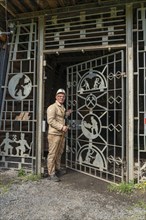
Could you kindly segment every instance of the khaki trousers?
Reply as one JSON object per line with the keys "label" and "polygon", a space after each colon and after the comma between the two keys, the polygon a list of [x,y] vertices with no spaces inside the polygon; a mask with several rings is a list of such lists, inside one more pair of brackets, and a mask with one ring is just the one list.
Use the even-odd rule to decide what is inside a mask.
{"label": "khaki trousers", "polygon": [[64,149],[65,139],[64,137],[62,141],[62,136],[60,135],[55,135],[49,134],[48,137],[48,161],[47,159],[48,163],[48,174],[50,175],[55,174],[55,171],[60,169],[61,160],[61,156],[62,156]]}

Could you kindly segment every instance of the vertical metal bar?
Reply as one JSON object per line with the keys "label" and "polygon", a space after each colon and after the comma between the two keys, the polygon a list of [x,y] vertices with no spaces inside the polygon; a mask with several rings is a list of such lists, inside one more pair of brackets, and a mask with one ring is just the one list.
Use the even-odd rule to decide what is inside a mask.
{"label": "vertical metal bar", "polygon": [[[4,89],[2,98],[2,102],[0,112],[0,127],[1,129],[2,121],[2,116],[4,109],[5,105],[5,101],[6,103],[6,112],[7,110],[7,103],[5,100],[6,94],[7,93],[7,89]],[[6,83],[8,80],[8,74],[10,70],[10,66],[11,66],[10,60],[12,48],[12,44],[10,44],[10,48],[9,51],[10,51],[8,59],[7,69],[6,74],[5,81],[4,85],[6,85]],[[13,41],[14,39],[14,34],[12,37]],[[13,74],[13,72],[12,70],[14,69],[11,70]]]}
{"label": "vertical metal bar", "polygon": [[[34,50],[34,60],[30,60],[31,66],[30,72],[33,72],[33,86],[34,84],[33,91],[33,100],[35,100],[35,101],[30,100],[30,106],[29,106],[31,111],[35,109],[36,108],[36,98],[37,100],[36,94],[36,90],[35,85],[37,84],[36,81],[37,76],[36,72],[37,72],[36,66],[37,58],[37,24],[35,23],[33,23],[34,27],[33,25],[34,34],[33,32],[35,41],[36,42],[32,42],[33,45],[32,49]],[[35,156],[36,157],[34,144],[36,139],[36,133],[35,135],[33,131],[32,136],[32,158]],[[31,125],[32,127],[30,128],[34,131],[36,131],[36,126],[35,119],[36,121],[36,116],[37,115],[33,114],[33,121]],[[32,168],[35,173],[36,170],[36,163],[35,159],[32,159],[32,164]]]}
{"label": "vertical metal bar", "polygon": [[[19,39],[20,33],[20,28],[22,27],[18,26],[17,29],[16,37],[15,42],[13,41],[12,45],[14,42],[14,48],[12,60],[16,60],[16,54],[18,50]],[[13,39],[14,41],[14,38]]]}
{"label": "vertical metal bar", "polygon": [[[108,158],[109,144],[109,128],[108,130],[109,122],[110,109],[109,100],[108,102],[110,94],[109,91],[109,86],[110,88],[109,83],[109,75],[108,77],[109,73],[109,65],[107,65],[106,77],[105,75],[107,82],[107,86],[106,101],[107,99],[106,104],[106,109],[107,113],[106,120],[106,128],[107,126],[106,133],[106,143],[107,141],[106,145],[107,143],[106,158]],[[108,172],[106,172],[106,179],[108,179]],[[107,161],[107,169],[108,171],[109,164]],[[110,59],[110,55],[109,58],[107,59]],[[109,60],[108,61],[109,63]]]}
{"label": "vertical metal bar", "polygon": [[43,94],[42,96],[43,90],[43,50],[44,32],[44,18],[42,15],[40,18],[39,16],[38,27],[38,34],[39,32],[38,41],[38,61],[37,78],[37,85],[38,83],[37,92],[37,116],[36,133],[36,170],[37,174],[40,174],[41,172],[41,159],[42,137],[43,137],[42,132],[42,126],[43,116],[42,118],[43,112],[43,100],[42,102]]}
{"label": "vertical metal bar", "polygon": [[146,24],[145,26],[146,21],[145,12],[145,8],[142,8],[141,10],[142,24],[143,33],[144,47],[145,52],[146,50]]}
{"label": "vertical metal bar", "polygon": [[137,79],[137,114],[138,118],[137,127],[137,141],[138,153],[137,157],[138,165],[138,182],[139,184],[139,180],[140,166],[140,160],[139,156],[140,148],[140,116],[139,111],[140,107],[139,98],[139,90],[140,92],[139,87],[139,44],[140,46],[139,37],[139,16],[141,12],[139,9],[137,12],[137,43],[136,41],[137,45],[137,57],[136,55],[137,59],[137,73],[138,73],[137,77],[136,81]]}
{"label": "vertical metal bar", "polygon": [[126,31],[127,55],[127,62],[126,66],[127,72],[126,93],[126,125],[127,123],[126,132],[126,150],[127,170],[127,181],[133,180],[134,176],[133,177],[134,161],[134,116],[134,103],[133,94],[134,96],[133,83],[134,78],[133,69],[133,31],[132,33],[133,27],[133,11],[132,4],[127,4],[126,7]]}
{"label": "vertical metal bar", "polygon": [[[144,81],[144,149],[146,152],[146,51],[144,53],[144,68],[145,72]],[[145,46],[146,44],[146,37],[145,39]],[[146,49],[146,47],[144,48]]]}
{"label": "vertical metal bar", "polygon": [[29,37],[28,48],[27,55],[27,59],[30,59],[31,58],[31,54],[30,56],[31,52],[31,45],[33,40],[34,42],[33,35],[33,23],[31,23],[30,28]]}
{"label": "vertical metal bar", "polygon": [[[113,108],[114,117],[113,121],[114,129],[113,131],[114,135],[113,139],[114,137],[113,145],[114,143],[114,158],[116,158],[116,143],[117,145],[116,140],[116,129],[115,129],[117,125],[116,116],[116,88],[117,90],[116,83],[116,54],[114,54],[113,59],[113,82],[114,86],[113,91],[113,99],[114,97]],[[116,165],[115,161],[113,164],[114,174],[113,178],[114,176],[114,183],[115,181]]]}
{"label": "vertical metal bar", "polygon": [[[123,127],[122,134],[122,156],[121,154],[122,161],[124,160],[125,150],[124,145],[125,147],[125,104],[124,100],[125,94],[125,80],[123,76],[122,78],[122,83],[121,87],[122,91],[122,104],[121,108],[122,114],[121,112],[122,118],[122,129]],[[123,74],[124,70],[125,60],[125,54],[124,56],[123,52],[122,50],[121,59],[121,71]],[[121,179],[123,183],[124,177],[124,166],[122,166],[122,177]]]}

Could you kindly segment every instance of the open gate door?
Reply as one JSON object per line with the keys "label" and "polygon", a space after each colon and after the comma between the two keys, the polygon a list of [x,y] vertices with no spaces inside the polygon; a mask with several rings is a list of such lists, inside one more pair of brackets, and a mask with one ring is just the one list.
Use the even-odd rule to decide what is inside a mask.
{"label": "open gate door", "polygon": [[120,182],[124,180],[124,152],[125,126],[124,114],[125,116],[124,99],[125,82],[124,75],[124,51],[120,51],[95,59],[94,59],[71,66],[67,68],[67,106],[73,110],[73,112],[68,122],[70,126],[66,142],[66,166],[77,171],[111,182]]}

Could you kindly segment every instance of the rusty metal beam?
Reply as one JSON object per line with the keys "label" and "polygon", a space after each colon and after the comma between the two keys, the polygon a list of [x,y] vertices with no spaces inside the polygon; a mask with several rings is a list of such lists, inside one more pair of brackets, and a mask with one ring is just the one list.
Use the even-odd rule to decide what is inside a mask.
{"label": "rusty metal beam", "polygon": [[[22,20],[20,19],[29,18],[33,18],[38,17],[44,15],[49,15],[61,13],[67,13],[76,11],[80,11],[84,9],[85,10],[97,7],[100,8],[101,11],[103,7],[104,8],[115,6],[118,6],[127,4],[127,3],[131,1],[122,0],[118,0],[116,3],[115,1],[110,4],[104,5],[103,4],[99,5],[98,2],[83,4],[75,5],[64,7],[57,8],[56,1],[51,0],[47,0],[47,1],[49,4],[49,10],[48,8],[43,10],[32,12],[26,13],[22,13],[17,15],[17,19]],[[134,7],[136,7],[142,3],[144,3],[145,5],[146,1],[144,0],[133,0],[132,3],[133,4],[138,4]]]}
{"label": "rusty metal beam", "polygon": [[57,5],[57,1],[51,0],[47,0],[48,4],[50,9],[55,9],[56,8],[58,4]]}
{"label": "rusty metal beam", "polygon": [[63,7],[65,6],[65,1],[63,0],[58,0],[59,4]]}
{"label": "rusty metal beam", "polygon": [[12,13],[12,9],[11,11],[7,6],[8,5],[4,5],[6,4],[0,2],[0,5],[10,14],[14,17],[16,17],[16,15],[13,11]]}
{"label": "rusty metal beam", "polygon": [[49,54],[53,54],[57,53],[55,54],[63,53],[74,52],[78,52],[80,51],[84,53],[86,51],[93,51],[97,50],[106,49],[111,51],[112,49],[113,47],[113,49],[124,48],[126,47],[126,44],[120,44],[118,45],[108,45],[94,46],[78,47],[70,48],[66,48],[55,50],[57,49],[45,50],[44,49],[44,53]]}
{"label": "rusty metal beam", "polygon": [[33,11],[35,11],[35,7],[33,6],[32,1],[28,0],[25,0],[25,4],[28,5],[29,8]]}
{"label": "rusty metal beam", "polygon": [[23,5],[23,3],[22,5],[19,1],[15,2],[17,1],[14,1],[11,3],[14,7],[18,8],[21,13],[25,11],[26,13],[26,9]]}
{"label": "rusty metal beam", "polygon": [[[43,9],[48,7],[49,5],[48,1],[46,0],[47,1],[42,0],[38,0],[36,1],[37,5],[39,5],[40,8]],[[32,5],[32,1],[30,0],[26,0],[30,2],[30,5]],[[35,11],[34,8],[33,11]]]}

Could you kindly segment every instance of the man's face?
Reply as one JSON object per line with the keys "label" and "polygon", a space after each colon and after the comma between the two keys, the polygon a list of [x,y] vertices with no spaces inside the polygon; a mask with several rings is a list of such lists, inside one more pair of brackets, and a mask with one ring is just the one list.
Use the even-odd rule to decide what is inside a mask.
{"label": "man's face", "polygon": [[62,93],[60,93],[56,95],[56,100],[61,104],[63,104],[65,100],[65,95]]}

